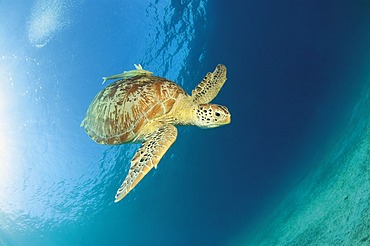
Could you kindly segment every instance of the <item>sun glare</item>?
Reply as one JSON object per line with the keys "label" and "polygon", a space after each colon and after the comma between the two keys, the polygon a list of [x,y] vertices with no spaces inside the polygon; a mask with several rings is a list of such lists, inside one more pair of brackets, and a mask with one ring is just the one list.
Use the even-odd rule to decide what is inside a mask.
{"label": "sun glare", "polygon": [[17,137],[17,129],[14,129],[14,105],[16,98],[12,96],[11,89],[12,78],[7,70],[0,64],[0,209],[3,210],[11,209],[9,206],[9,200],[12,195],[13,191],[11,187],[18,181],[17,172],[18,165],[16,160],[19,155],[17,145],[18,140]]}

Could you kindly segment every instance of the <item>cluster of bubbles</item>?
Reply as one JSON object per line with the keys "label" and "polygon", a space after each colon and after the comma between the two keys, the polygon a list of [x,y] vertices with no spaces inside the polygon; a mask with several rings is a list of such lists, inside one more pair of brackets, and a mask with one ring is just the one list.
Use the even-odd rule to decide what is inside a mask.
{"label": "cluster of bubbles", "polygon": [[33,6],[27,25],[27,33],[28,39],[31,45],[38,48],[44,47],[56,34],[73,23],[73,16],[70,11],[83,2],[84,1],[58,0],[47,1],[45,0],[37,0]]}

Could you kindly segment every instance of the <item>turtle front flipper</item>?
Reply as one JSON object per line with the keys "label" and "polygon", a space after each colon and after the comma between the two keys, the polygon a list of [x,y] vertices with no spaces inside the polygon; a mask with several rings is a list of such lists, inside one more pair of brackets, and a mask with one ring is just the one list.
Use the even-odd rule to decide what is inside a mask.
{"label": "turtle front flipper", "polygon": [[223,64],[219,64],[216,68],[212,73],[209,72],[197,86],[192,92],[192,94],[193,102],[196,103],[200,104],[207,103],[211,102],[217,95],[221,88],[224,84],[227,78],[226,77],[226,68]]}
{"label": "turtle front flipper", "polygon": [[114,75],[107,77],[102,77],[103,79],[102,85],[103,84],[108,80],[115,79],[123,79],[133,77],[139,75],[152,75],[152,72],[148,71],[149,70],[144,70],[141,65],[141,64],[136,65],[135,63],[134,65],[136,69],[137,70],[124,71],[123,73]]}
{"label": "turtle front flipper", "polygon": [[141,180],[153,167],[157,168],[157,165],[162,157],[170,147],[175,141],[177,136],[177,130],[175,126],[169,124],[165,124],[158,128],[151,134],[145,138],[142,145],[137,151],[131,161],[131,165],[127,176],[121,186],[118,190],[115,198],[115,202],[117,202],[124,198]]}

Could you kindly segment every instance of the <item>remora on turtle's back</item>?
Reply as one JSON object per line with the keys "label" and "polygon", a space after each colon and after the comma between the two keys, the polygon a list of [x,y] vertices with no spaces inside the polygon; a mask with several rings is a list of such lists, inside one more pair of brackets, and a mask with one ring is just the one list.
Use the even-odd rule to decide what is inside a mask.
{"label": "remora on turtle's back", "polygon": [[220,63],[212,73],[208,73],[192,92],[191,97],[179,85],[165,78],[153,76],[151,72],[145,70],[139,65],[135,65],[136,69],[109,77],[104,77],[104,81],[108,79],[123,78],[106,87],[96,95],[89,107],[85,117],[81,124],[85,129],[86,133],[96,142],[102,144],[114,145],[133,142],[142,142],[141,146],[137,151],[131,161],[131,165],[127,176],[118,190],[115,199],[116,203],[127,195],[150,170],[158,164],[160,160],[176,139],[177,135],[176,125],[193,125],[203,128],[213,128],[231,123],[231,115],[225,106],[210,103],[217,95],[226,80],[226,67]]}

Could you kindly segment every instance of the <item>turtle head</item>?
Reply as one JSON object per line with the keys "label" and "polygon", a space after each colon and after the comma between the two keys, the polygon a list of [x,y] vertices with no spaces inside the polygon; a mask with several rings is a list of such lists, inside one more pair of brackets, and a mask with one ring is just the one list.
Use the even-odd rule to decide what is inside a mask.
{"label": "turtle head", "polygon": [[196,109],[196,114],[195,125],[202,128],[213,128],[228,124],[231,122],[231,115],[227,108],[224,106],[219,105],[215,104],[199,104],[197,108]]}

